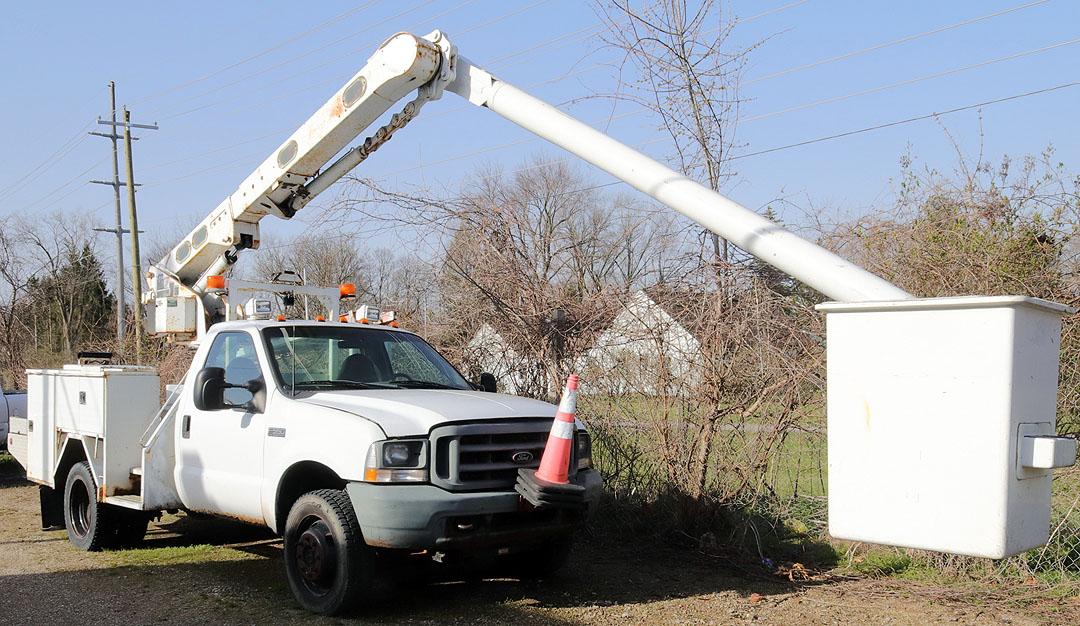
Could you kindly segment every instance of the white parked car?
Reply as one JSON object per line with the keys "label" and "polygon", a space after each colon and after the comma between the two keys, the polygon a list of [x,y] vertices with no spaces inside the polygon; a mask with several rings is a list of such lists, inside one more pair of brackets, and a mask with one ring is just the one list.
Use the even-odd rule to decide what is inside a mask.
{"label": "white parked car", "polygon": [[26,391],[4,391],[2,401],[0,401],[0,448],[8,448],[8,437],[12,417],[25,417],[26,413]]}

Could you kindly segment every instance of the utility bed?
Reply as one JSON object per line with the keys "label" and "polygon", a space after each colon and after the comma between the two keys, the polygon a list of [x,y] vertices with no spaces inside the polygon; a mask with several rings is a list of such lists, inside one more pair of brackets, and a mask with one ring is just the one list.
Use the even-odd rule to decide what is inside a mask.
{"label": "utility bed", "polygon": [[131,508],[141,508],[141,481],[143,449],[140,439],[159,411],[160,386],[157,372],[153,367],[108,365],[67,365],[59,369],[28,369],[28,401],[26,422],[17,424],[11,435],[12,452],[24,467],[30,480],[49,487],[62,488],[65,476],[56,477],[56,471],[70,445],[81,444],[90,463],[101,499]]}

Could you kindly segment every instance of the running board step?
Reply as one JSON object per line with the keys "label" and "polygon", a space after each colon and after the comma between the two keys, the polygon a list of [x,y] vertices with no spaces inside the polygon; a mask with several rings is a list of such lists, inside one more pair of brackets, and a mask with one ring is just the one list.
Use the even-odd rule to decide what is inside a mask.
{"label": "running board step", "polygon": [[139,495],[119,495],[117,496],[108,496],[105,500],[106,503],[131,509],[139,510],[143,510],[143,498]]}

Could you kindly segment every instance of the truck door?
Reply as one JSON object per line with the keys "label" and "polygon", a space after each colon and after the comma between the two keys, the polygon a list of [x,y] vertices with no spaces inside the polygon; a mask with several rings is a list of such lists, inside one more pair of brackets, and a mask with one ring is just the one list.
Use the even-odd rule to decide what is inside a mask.
{"label": "truck door", "polygon": [[[177,457],[175,479],[181,500],[189,509],[232,516],[260,523],[264,521],[261,503],[263,448],[266,428],[265,417],[259,410],[250,408],[226,408],[215,410],[200,410],[195,407],[192,390],[185,390],[177,421]],[[252,336],[245,332],[222,332],[216,335],[201,367],[224,367],[226,383],[244,384],[254,379],[266,380]],[[232,389],[224,391],[227,404],[241,406],[252,400],[252,394],[245,389]]]}

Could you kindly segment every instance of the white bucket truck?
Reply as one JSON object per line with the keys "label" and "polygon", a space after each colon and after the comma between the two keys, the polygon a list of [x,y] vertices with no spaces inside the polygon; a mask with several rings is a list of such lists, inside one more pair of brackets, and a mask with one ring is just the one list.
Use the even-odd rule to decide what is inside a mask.
{"label": "white bucket truck", "polygon": [[[535,466],[557,407],[548,404],[474,389],[427,343],[368,310],[338,319],[338,291],[323,292],[299,285],[259,285],[221,277],[242,250],[259,248],[259,221],[268,214],[287,220],[416,117],[422,105],[450,91],[554,143],[709,228],[751,253],[837,301],[823,306],[828,322],[830,528],[839,537],[1001,558],[1047,540],[1051,469],[1075,462],[1075,440],[1053,437],[1061,306],[1025,298],[962,298],[921,300],[542,102],[474,65],[437,31],[423,38],[402,32],[388,39],[362,68],[148,273],[147,322],[153,333],[199,344],[187,379],[158,407],[158,380],[152,368],[87,364],[31,372],[29,417],[11,447],[41,489],[44,525],[65,525],[73,542],[86,549],[127,543],[141,536],[150,514],[178,507],[262,523],[283,534],[289,584],[303,607],[335,614],[364,596],[379,553],[402,549],[428,556],[479,550],[528,554],[534,570],[550,570],[566,555],[569,532],[600,488],[587,434],[578,422],[570,471],[585,495],[577,505],[541,510],[525,505],[512,489],[519,467]],[[260,319],[273,307],[249,298],[262,290],[287,299],[301,293],[324,298],[331,322]],[[330,160],[413,90],[418,94],[361,144]]]}
{"label": "white bucket truck", "polygon": [[[201,341],[186,380],[159,408],[159,378],[151,367],[82,364],[28,372],[30,406],[23,446],[13,446],[30,479],[40,484],[43,526],[66,526],[70,541],[84,550],[128,546],[142,539],[150,518],[163,510],[182,509],[224,516],[267,526],[284,535],[287,575],[298,601],[316,612],[337,612],[372,586],[380,558],[426,551],[421,557],[453,558],[461,553],[503,555],[537,574],[553,572],[567,556],[574,526],[584,519],[581,507],[541,510],[523,505],[513,487],[520,467],[537,467],[556,409],[549,403],[477,390],[426,342],[413,333],[383,325],[338,322],[237,320],[215,324]],[[591,467],[589,437],[579,425],[571,474],[591,502],[600,488],[600,477]]]}

